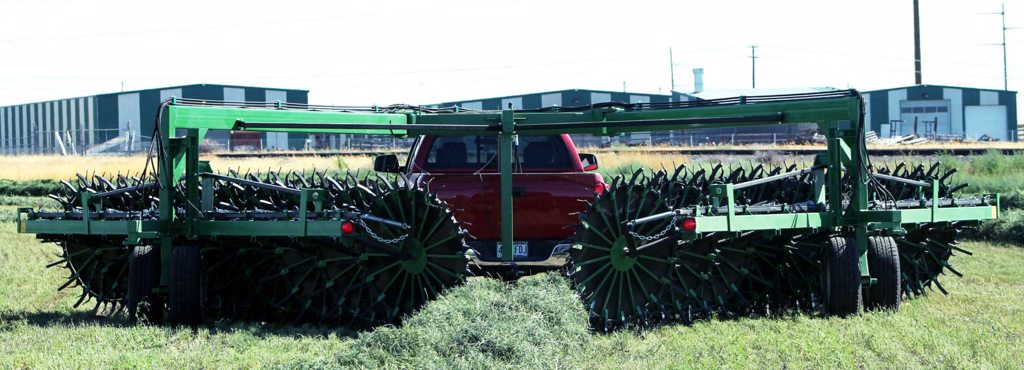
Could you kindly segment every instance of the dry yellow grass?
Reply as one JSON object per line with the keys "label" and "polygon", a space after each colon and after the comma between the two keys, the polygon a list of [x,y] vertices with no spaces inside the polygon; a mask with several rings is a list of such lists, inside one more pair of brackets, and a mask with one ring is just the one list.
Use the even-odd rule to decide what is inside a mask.
{"label": "dry yellow grass", "polygon": [[[986,149],[1024,149],[1024,142],[929,142],[917,145],[897,145],[877,143],[867,145],[869,149],[906,149],[910,150],[949,149],[979,148]],[[638,153],[646,149],[667,150],[706,149],[729,149],[762,150],[768,151],[775,150],[816,149],[825,149],[825,144],[781,144],[775,145],[767,144],[734,145],[726,144],[693,147],[689,146],[675,146],[663,145],[634,147]],[[610,149],[590,147],[580,147],[579,151],[602,153]]]}
{"label": "dry yellow grass", "polygon": [[[143,170],[145,163],[145,156],[66,156],[29,155],[31,156],[0,156],[0,179],[19,180],[64,179],[72,178],[79,173],[115,174],[120,173],[138,173]],[[204,160],[209,160],[213,169],[221,172],[233,169],[258,171],[275,170],[301,170],[322,169],[335,170],[339,168],[338,156],[255,158],[223,158],[205,155]],[[340,156],[349,170],[372,168],[372,158],[368,156]]]}
{"label": "dry yellow grass", "polygon": [[274,170],[293,171],[312,170],[335,170],[339,169],[338,159],[344,162],[344,166],[351,170],[360,169],[364,170],[372,168],[374,158],[364,155],[349,156],[287,157],[257,158],[231,158],[213,157],[203,158],[208,160],[215,171],[226,171],[230,169],[239,169],[243,172],[247,170],[259,171]]}
{"label": "dry yellow grass", "polygon": [[669,153],[655,153],[639,151],[617,152],[597,152],[598,162],[601,168],[607,171],[631,166],[635,168],[642,167],[657,169],[664,168],[673,168],[681,164],[690,162],[689,156]]}
{"label": "dry yellow grass", "polygon": [[[56,179],[69,179],[80,173],[112,174],[129,172],[136,173],[142,171],[145,161],[145,156],[67,156],[30,155],[26,156],[0,156],[0,179],[21,180]],[[257,171],[276,170],[340,170],[339,159],[344,163],[343,168],[351,170],[366,170],[372,168],[373,157],[366,155],[333,155],[294,157],[248,158],[226,158],[205,154],[203,160],[209,160],[215,171],[223,172],[232,169]],[[580,152],[597,153],[601,167],[605,172],[629,167],[670,168],[699,159],[680,154],[652,152],[648,149],[685,149],[686,147],[653,146],[629,148],[624,151],[613,152],[603,148],[580,148]],[[1024,143],[932,143],[919,146],[899,146],[908,149],[943,149],[966,148],[1017,149],[1024,148]],[[767,145],[733,146],[715,146],[721,149],[736,148],[771,151],[793,149],[824,149],[824,146],[804,145]],[[891,148],[895,146],[872,145],[871,148]]]}

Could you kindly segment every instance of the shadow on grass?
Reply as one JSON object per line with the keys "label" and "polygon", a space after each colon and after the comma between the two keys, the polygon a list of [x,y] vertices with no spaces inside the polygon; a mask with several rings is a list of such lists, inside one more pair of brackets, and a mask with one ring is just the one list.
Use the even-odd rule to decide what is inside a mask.
{"label": "shadow on grass", "polygon": [[95,325],[115,327],[128,327],[133,326],[126,317],[120,316],[100,316],[91,311],[49,311],[23,312],[6,312],[0,313],[0,322],[5,328],[16,322],[24,322],[32,326],[45,327],[65,326],[74,325]]}
{"label": "shadow on grass", "polygon": [[18,312],[0,312],[0,331],[10,330],[15,326],[20,324],[44,328],[49,327],[59,327],[93,325],[107,327],[123,328],[140,327],[159,327],[177,330],[190,330],[197,332],[202,329],[208,330],[211,335],[224,335],[236,333],[243,333],[260,338],[281,337],[293,338],[326,337],[354,338],[358,337],[358,332],[339,327],[308,325],[295,326],[284,324],[246,321],[222,319],[214,321],[210,320],[200,326],[180,326],[168,324],[154,324],[143,321],[133,323],[125,315],[105,316],[96,314],[92,311],[43,311],[29,312],[22,311]]}
{"label": "shadow on grass", "polygon": [[272,337],[297,339],[302,338],[325,338],[334,337],[355,339],[359,332],[341,327],[333,327],[310,325],[302,325],[296,326],[284,324],[221,319],[215,322],[205,324],[198,327],[208,329],[211,334],[220,334],[245,333],[260,338],[268,338]]}

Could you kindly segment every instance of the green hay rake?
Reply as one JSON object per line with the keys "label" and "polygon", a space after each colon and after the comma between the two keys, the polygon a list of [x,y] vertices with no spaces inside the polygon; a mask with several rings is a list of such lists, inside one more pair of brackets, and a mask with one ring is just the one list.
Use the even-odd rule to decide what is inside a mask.
{"label": "green hay rake", "polygon": [[208,317],[305,322],[360,328],[395,322],[468,276],[466,236],[454,212],[425,186],[399,177],[362,177],[356,174],[300,173],[215,173],[199,156],[199,145],[208,130],[385,135],[498,136],[501,238],[505,265],[513,266],[513,146],[518,135],[587,134],[611,136],[629,132],[816,123],[827,138],[827,147],[805,166],[762,164],[643,170],[617,176],[580,217],[566,272],[576,286],[597,329],[671,321],[687,322],[704,317],[758,314],[790,310],[819,310],[837,315],[857,314],[862,309],[897,309],[901,299],[921,295],[933,287],[946,291],[936,278],[948,271],[960,275],[948,262],[952,253],[969,253],[955,244],[958,231],[999,215],[998,195],[956,196],[965,186],[951,183],[953,171],[936,164],[874,168],[866,155],[861,97],[852,91],[653,104],[610,104],[525,111],[473,111],[410,106],[340,107],[172,99],[161,104],[147,167],[136,176],[84,177],[65,182],[62,194],[51,195],[62,207],[55,210],[19,209],[18,230],[61,245],[64,253],[54,266],[65,266],[71,274],[60,288],[83,287],[76,306],[85,302],[159,322],[167,312],[172,323],[198,324]]}

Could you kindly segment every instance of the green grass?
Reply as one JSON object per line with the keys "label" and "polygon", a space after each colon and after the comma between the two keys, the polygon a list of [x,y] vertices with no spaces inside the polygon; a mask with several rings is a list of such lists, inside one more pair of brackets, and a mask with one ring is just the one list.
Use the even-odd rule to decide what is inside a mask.
{"label": "green grass", "polygon": [[993,150],[983,155],[958,157],[946,155],[937,158],[943,165],[959,170],[954,178],[959,182],[965,182],[971,185],[965,190],[969,192],[984,193],[1000,193],[1009,195],[1013,194],[1019,197],[1024,183],[1024,154],[1005,155]]}
{"label": "green grass", "polygon": [[[965,189],[965,193],[1000,193],[1008,195],[1015,194],[1019,197],[1022,190],[1021,185],[1024,181],[1024,154],[1005,155],[993,150],[982,155],[964,156],[941,155],[937,157],[871,157],[876,166],[885,165],[893,166],[897,163],[904,162],[911,164],[930,164],[939,161],[945,168],[956,168],[957,172],[953,177],[954,183],[968,183],[969,187]],[[684,163],[689,167],[706,166],[721,163],[734,163],[748,167],[753,163],[771,163],[782,164],[797,163],[802,166],[811,164],[812,156],[787,156],[764,153],[757,156],[713,156],[677,163],[663,163],[670,171],[676,165]],[[632,173],[636,168],[640,168],[649,154],[639,152],[629,156],[624,155],[620,165],[600,169],[603,175],[612,176],[622,173]]]}
{"label": "green grass", "polygon": [[18,208],[27,207],[31,207],[35,209],[57,209],[58,205],[55,201],[46,197],[22,196],[0,196],[0,222],[8,222],[16,220]]}
{"label": "green grass", "polygon": [[56,193],[61,190],[61,185],[59,181],[55,180],[30,180],[20,181],[5,179],[0,179],[0,195],[7,196],[46,196],[47,194]]}
{"label": "green grass", "polygon": [[1024,209],[1016,208],[1001,211],[1000,219],[983,222],[976,230],[967,232],[966,237],[978,240],[995,241],[1000,241],[1020,245],[1024,245],[1024,217]]}
{"label": "green grass", "polygon": [[86,308],[70,309],[75,299],[75,290],[55,291],[67,272],[54,268],[44,268],[58,248],[15,233],[13,223],[0,223],[0,368],[249,368],[253,367],[464,368],[783,368],[1024,368],[1024,254],[1024,249],[977,242],[965,244],[976,255],[954,257],[953,263],[967,276],[963,278],[945,277],[942,283],[953,293],[946,297],[937,292],[926,298],[904,302],[901,312],[874,312],[846,319],[797,314],[780,317],[698,322],[694,326],[667,325],[643,331],[623,331],[611,334],[592,334],[586,328],[586,314],[564,277],[543,275],[508,284],[485,278],[474,278],[466,285],[452,290],[411,317],[400,327],[383,327],[371,332],[353,334],[325,328],[222,322],[198,330],[128,325],[120,318],[94,318]]}

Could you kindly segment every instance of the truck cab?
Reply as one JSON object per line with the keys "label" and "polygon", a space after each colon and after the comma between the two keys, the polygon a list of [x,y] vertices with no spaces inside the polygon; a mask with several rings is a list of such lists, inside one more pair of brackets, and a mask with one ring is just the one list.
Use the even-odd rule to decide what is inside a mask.
{"label": "truck cab", "polygon": [[590,201],[607,188],[601,175],[593,172],[598,166],[595,155],[578,153],[569,135],[519,136],[513,146],[513,211],[514,257],[512,263],[503,263],[501,259],[500,175],[498,169],[498,138],[493,136],[421,136],[415,142],[404,165],[399,166],[396,155],[379,156],[375,161],[375,171],[401,173],[410,180],[426,188],[448,203],[456,218],[469,231],[470,237],[467,242],[470,248],[471,266],[478,268],[509,266],[544,269],[561,267],[568,262],[569,241],[580,216]]}

